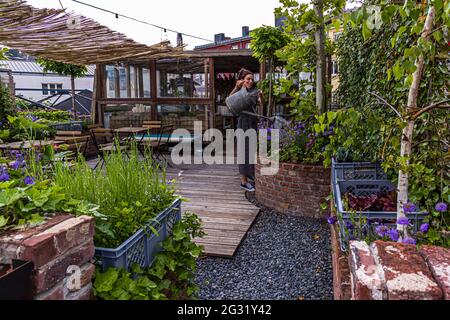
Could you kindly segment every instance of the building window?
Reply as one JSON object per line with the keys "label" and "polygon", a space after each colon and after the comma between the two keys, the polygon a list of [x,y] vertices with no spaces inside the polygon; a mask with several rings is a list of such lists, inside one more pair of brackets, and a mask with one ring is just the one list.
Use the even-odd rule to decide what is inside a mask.
{"label": "building window", "polygon": [[246,43],[245,45],[245,49],[250,49],[250,43]]}
{"label": "building window", "polygon": [[235,45],[231,46],[231,49],[238,49],[239,48],[238,45]]}
{"label": "building window", "polygon": [[50,83],[43,83],[42,86],[42,94],[45,95],[52,95],[62,92],[58,90],[62,90],[62,84]]}
{"label": "building window", "polygon": [[333,62],[332,60],[332,75],[337,75],[339,71],[338,61],[334,60]]}

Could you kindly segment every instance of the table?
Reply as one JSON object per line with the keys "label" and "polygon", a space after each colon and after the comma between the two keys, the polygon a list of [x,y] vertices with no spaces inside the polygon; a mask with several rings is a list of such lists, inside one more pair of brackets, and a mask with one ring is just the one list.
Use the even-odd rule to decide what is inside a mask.
{"label": "table", "polygon": [[50,145],[62,143],[64,141],[52,140],[35,140],[33,141],[20,141],[3,144],[0,144],[0,149],[11,149],[15,150],[22,149],[29,149],[32,147],[37,147]]}
{"label": "table", "polygon": [[[193,134],[187,135],[170,135],[170,139],[168,134],[162,134],[161,139],[162,140],[168,143],[174,143],[174,144],[182,142],[192,142],[196,140],[202,140],[202,136]],[[150,141],[158,141],[160,134],[146,134],[144,135],[139,135],[135,136],[136,141],[137,140]]]}
{"label": "table", "polygon": [[149,128],[139,127],[123,127],[121,128],[115,129],[114,132],[118,135],[122,135],[120,134],[126,135],[125,140],[126,142],[130,142],[134,140],[134,135],[136,134],[148,132]]}
{"label": "table", "polygon": [[63,143],[63,141],[53,140],[36,140],[32,141],[18,141],[9,143],[1,144],[0,145],[0,155],[2,152],[5,156],[8,150],[19,150],[43,147],[49,145],[59,144]]}

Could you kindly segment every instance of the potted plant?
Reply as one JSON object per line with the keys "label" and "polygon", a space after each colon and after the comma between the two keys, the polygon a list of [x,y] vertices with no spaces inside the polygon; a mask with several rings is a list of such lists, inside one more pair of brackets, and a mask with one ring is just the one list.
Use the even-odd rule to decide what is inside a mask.
{"label": "potted plant", "polygon": [[181,213],[180,209],[181,201],[175,194],[175,189],[172,181],[166,181],[165,170],[158,165],[152,158],[148,149],[144,153],[144,160],[140,159],[136,145],[133,145],[126,155],[118,147],[105,157],[104,170],[93,170],[84,159],[79,159],[75,165],[70,168],[61,164],[56,165],[54,181],[56,185],[64,189],[67,194],[76,199],[82,199],[98,205],[97,209],[100,214],[96,216],[96,233],[94,239],[98,261],[104,269],[110,266],[130,270],[133,261],[144,267],[151,265],[155,254],[160,248],[160,243],[171,233],[173,224],[180,219]]}

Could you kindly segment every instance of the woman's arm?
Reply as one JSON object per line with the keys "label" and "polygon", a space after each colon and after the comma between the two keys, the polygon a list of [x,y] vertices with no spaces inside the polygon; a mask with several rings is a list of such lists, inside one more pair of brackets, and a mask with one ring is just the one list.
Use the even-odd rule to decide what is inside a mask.
{"label": "woman's arm", "polygon": [[235,93],[241,89],[244,81],[242,80],[237,80],[236,84],[234,88],[229,95],[231,96],[231,95]]}

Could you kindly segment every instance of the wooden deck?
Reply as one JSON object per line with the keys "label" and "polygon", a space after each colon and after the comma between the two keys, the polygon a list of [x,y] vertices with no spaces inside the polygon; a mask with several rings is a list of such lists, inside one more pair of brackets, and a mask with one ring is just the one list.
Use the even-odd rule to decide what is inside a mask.
{"label": "wooden deck", "polygon": [[245,191],[239,188],[240,182],[237,165],[183,165],[167,169],[168,178],[175,179],[180,195],[190,201],[182,203],[182,213],[188,210],[196,213],[202,220],[204,230],[207,235],[202,238],[195,239],[196,243],[203,245],[207,255],[225,257],[232,257],[259,213],[259,208],[248,201],[245,196]]}

